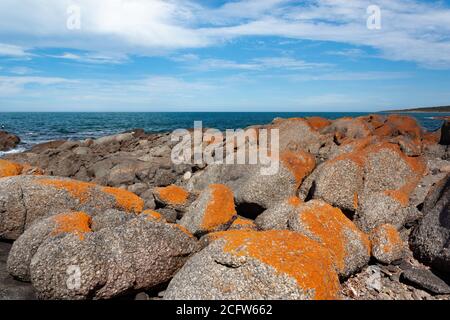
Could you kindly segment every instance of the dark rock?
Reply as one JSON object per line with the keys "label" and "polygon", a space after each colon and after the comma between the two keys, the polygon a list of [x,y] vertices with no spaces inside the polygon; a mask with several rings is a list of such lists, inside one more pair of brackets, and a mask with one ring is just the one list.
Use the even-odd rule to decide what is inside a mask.
{"label": "dark rock", "polygon": [[437,276],[430,271],[425,269],[410,269],[403,272],[400,278],[402,282],[413,285],[432,293],[437,294],[450,294],[450,286],[445,282]]}
{"label": "dark rock", "polygon": [[412,233],[410,239],[410,245],[415,256],[420,260],[444,272],[450,272],[450,249],[448,246],[450,239],[450,174],[439,182],[430,190],[430,191],[424,203],[423,208],[424,217]]}
{"label": "dark rock", "polygon": [[21,141],[19,137],[16,136],[5,131],[0,131],[0,151],[7,151],[16,147],[20,142]]}
{"label": "dark rock", "polygon": [[7,271],[6,264],[7,259],[11,246],[11,244],[4,242],[0,242],[0,300],[32,300],[36,299],[36,293],[31,284],[18,281],[12,278]]}
{"label": "dark rock", "polygon": [[443,125],[441,131],[441,138],[439,143],[442,145],[450,145],[450,121],[447,120]]}

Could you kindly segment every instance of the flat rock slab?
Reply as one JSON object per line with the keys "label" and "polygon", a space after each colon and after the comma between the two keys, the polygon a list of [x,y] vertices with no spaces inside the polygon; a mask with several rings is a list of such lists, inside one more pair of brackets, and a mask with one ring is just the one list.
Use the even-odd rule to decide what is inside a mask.
{"label": "flat rock slab", "polygon": [[450,286],[445,282],[430,271],[425,269],[416,269],[415,268],[404,271],[401,276],[401,281],[418,287],[426,290],[432,293],[437,294],[450,294]]}
{"label": "flat rock slab", "polygon": [[6,269],[6,263],[9,252],[11,247],[11,243],[0,242],[0,300],[35,300],[36,298],[35,292],[31,284],[17,281],[12,278],[8,273]]}

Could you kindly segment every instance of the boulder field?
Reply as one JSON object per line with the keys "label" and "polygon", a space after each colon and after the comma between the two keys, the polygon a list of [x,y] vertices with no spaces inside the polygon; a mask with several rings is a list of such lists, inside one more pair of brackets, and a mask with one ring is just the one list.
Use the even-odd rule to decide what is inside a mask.
{"label": "boulder field", "polygon": [[[450,158],[448,122],[438,132],[425,132],[412,117],[394,115],[372,115],[363,117],[329,120],[317,117],[284,119],[276,118],[271,124],[254,126],[252,130],[279,129],[279,153],[268,155],[279,164],[278,171],[263,175],[262,164],[173,164],[171,154],[174,145],[169,134],[148,134],[138,129],[117,135],[81,141],[57,141],[35,146],[26,152],[6,155],[0,161],[0,299],[108,299],[120,297],[142,299],[276,299],[317,300],[352,299],[450,299],[450,281]],[[242,142],[247,148],[251,142],[258,149],[269,148],[257,139]],[[225,146],[226,140],[213,142]]]}

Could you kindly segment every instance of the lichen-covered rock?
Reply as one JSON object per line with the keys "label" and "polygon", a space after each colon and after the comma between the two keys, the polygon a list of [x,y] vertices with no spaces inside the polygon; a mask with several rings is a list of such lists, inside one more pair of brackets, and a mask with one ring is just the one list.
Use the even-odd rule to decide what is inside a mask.
{"label": "lichen-covered rock", "polygon": [[22,173],[23,166],[19,164],[5,160],[0,159],[0,178],[19,175]]}
{"label": "lichen-covered rock", "polygon": [[158,187],[153,190],[153,194],[155,198],[156,202],[165,207],[173,208],[178,211],[185,211],[188,206],[193,202],[194,196],[182,187],[174,185],[171,185],[166,187]]}
{"label": "lichen-covered rock", "polygon": [[0,178],[21,175],[42,175],[42,171],[39,169],[28,165],[24,165],[17,163],[5,160],[0,159]]}
{"label": "lichen-covered rock", "polygon": [[339,299],[340,284],[329,251],[314,241],[294,232],[285,230],[281,231],[226,231],[208,235],[217,238],[204,249],[190,258],[180,271],[173,278],[164,296],[165,299],[190,299],[205,300],[222,299],[231,300],[244,299],[248,300],[267,299]]}
{"label": "lichen-covered rock", "polygon": [[289,221],[289,228],[308,237],[309,238],[320,243],[331,252],[338,274],[342,277],[347,277],[363,268],[369,262],[370,256],[370,242],[366,234],[362,232],[343,214],[341,210],[319,200],[313,200],[300,205],[297,210],[297,214],[292,215]]}
{"label": "lichen-covered rock", "polygon": [[363,231],[368,232],[380,225],[385,224],[390,224],[396,226],[399,230],[408,219],[408,211],[399,200],[391,196],[385,192],[378,192],[370,193],[366,194],[362,194],[359,198],[359,207],[354,222]]}
{"label": "lichen-covered rock", "polygon": [[176,225],[162,222],[144,214],[119,226],[112,228],[105,228],[99,231],[85,234],[84,238],[71,234],[67,234],[52,238],[41,245],[33,257],[30,265],[31,281],[41,299],[107,299],[130,292],[150,289],[169,280],[185,262],[189,255],[198,249],[198,244],[195,238],[184,229]]}
{"label": "lichen-covered rock", "polygon": [[317,132],[317,128],[322,126],[322,124],[318,124],[318,122],[314,120],[309,120],[298,118],[282,119],[278,118],[273,121],[272,125],[269,126],[270,129],[278,129],[279,133],[280,151],[303,151],[303,150],[316,155],[323,144],[327,141],[327,137],[324,136]]}
{"label": "lichen-covered rock", "polygon": [[341,160],[331,161],[322,166],[319,172],[315,174],[314,187],[314,198],[321,199],[333,205],[346,210],[355,210],[358,206],[358,192],[362,189],[363,183],[363,169],[356,163],[348,159],[343,159]]}
{"label": "lichen-covered rock", "polygon": [[304,197],[309,195],[316,199],[321,199],[344,210],[356,212],[355,221],[363,231],[369,231],[379,225],[387,223],[401,226],[405,221],[405,213],[403,209],[409,207],[409,198],[425,172],[426,167],[421,157],[409,157],[402,152],[397,144],[389,143],[384,141],[380,142],[370,136],[363,139],[355,140],[341,147],[341,152],[317,168],[300,191],[300,196]]}
{"label": "lichen-covered rock", "polygon": [[256,231],[257,229],[257,227],[254,221],[253,220],[241,217],[237,217],[233,222],[229,228],[228,230],[251,230]]}
{"label": "lichen-covered rock", "polygon": [[255,223],[259,229],[264,230],[288,230],[288,222],[291,216],[297,213],[298,208],[302,201],[297,197],[291,197],[278,203],[266,210],[255,219]]}
{"label": "lichen-covered rock", "polygon": [[411,235],[410,244],[415,256],[420,260],[443,272],[450,272],[450,249],[448,245],[450,240],[450,175],[448,175],[435,185],[430,191],[425,201],[423,208],[424,217],[420,222]]}
{"label": "lichen-covered rock", "polygon": [[14,277],[23,281],[30,281],[30,276],[29,267],[32,258],[42,243],[49,238],[58,236],[67,233],[72,233],[83,239],[86,232],[91,232],[91,217],[83,212],[70,212],[56,215],[43,219],[35,223],[23,234],[14,242],[8,257],[7,264],[8,272]]}
{"label": "lichen-covered rock", "polygon": [[203,191],[197,199],[192,204],[179,223],[186,228],[192,233],[196,235],[200,235],[211,232],[226,230],[237,216],[234,202],[233,193],[229,187],[219,184],[213,184]]}
{"label": "lichen-covered rock", "polygon": [[109,209],[117,209],[129,212],[140,213],[143,208],[143,200],[134,194],[125,190],[108,187],[102,187],[92,183],[87,183],[65,178],[59,178],[44,176],[15,176],[0,179],[0,222],[0,238],[7,239],[15,239],[34,221],[48,215],[71,211],[83,211],[93,216]]}
{"label": "lichen-covered rock", "polygon": [[346,117],[335,120],[322,132],[326,133],[330,133],[334,134],[335,140],[342,144],[345,141],[358,139],[365,138],[369,136],[373,133],[373,129],[367,123],[363,118],[355,118]]}
{"label": "lichen-covered rock", "polygon": [[236,203],[239,205],[246,204],[257,205],[262,208],[266,209],[272,207],[277,203],[289,197],[295,196],[297,191],[303,180],[315,167],[315,158],[310,153],[303,151],[285,151],[280,153],[279,158],[279,169],[277,173],[270,175],[264,175],[258,170],[254,172],[247,180],[243,181],[235,193]]}
{"label": "lichen-covered rock", "polygon": [[371,231],[370,236],[372,247],[372,256],[378,261],[385,264],[389,264],[404,257],[405,247],[401,238],[397,230],[393,225],[385,224],[378,227]]}

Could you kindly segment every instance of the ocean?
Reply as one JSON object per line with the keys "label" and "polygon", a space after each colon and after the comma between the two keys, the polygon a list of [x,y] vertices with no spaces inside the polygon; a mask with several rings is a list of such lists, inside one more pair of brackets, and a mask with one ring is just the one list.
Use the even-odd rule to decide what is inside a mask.
{"label": "ocean", "polygon": [[[328,112],[267,112],[255,113],[233,112],[214,112],[191,112],[169,113],[160,112],[156,113],[125,113],[0,113],[0,129],[16,134],[21,138],[22,142],[16,149],[9,152],[18,152],[26,150],[36,144],[60,139],[77,140],[92,138],[118,133],[137,128],[142,128],[148,132],[169,132],[179,128],[192,128],[195,121],[203,121],[203,127],[216,128],[220,130],[243,128],[252,125],[270,123],[275,117],[304,117],[317,116],[332,119],[348,116],[354,117],[368,114],[366,113]],[[441,127],[443,121],[431,119],[435,116],[450,115],[439,113],[409,113],[408,115],[415,117],[426,130],[435,131]]]}

